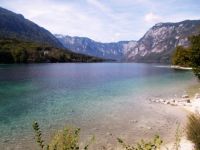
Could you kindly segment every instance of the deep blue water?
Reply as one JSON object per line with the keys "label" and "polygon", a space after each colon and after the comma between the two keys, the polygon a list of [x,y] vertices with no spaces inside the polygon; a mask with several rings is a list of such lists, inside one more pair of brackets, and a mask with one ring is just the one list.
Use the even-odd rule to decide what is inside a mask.
{"label": "deep blue water", "polygon": [[0,65],[0,143],[6,139],[15,141],[16,137],[25,137],[27,135],[32,133],[31,125],[34,120],[39,121],[43,129],[47,130],[54,127],[60,127],[67,123],[74,124],[81,126],[85,123],[84,121],[93,119],[94,121],[112,111],[117,112],[113,106],[119,107],[117,104],[125,102],[140,103],[148,97],[154,96],[170,96],[176,93],[183,92],[186,87],[195,83],[195,79],[191,71],[178,71],[164,67],[158,67],[154,65],[127,63],[111,63],[77,64],[46,64],[12,65]]}

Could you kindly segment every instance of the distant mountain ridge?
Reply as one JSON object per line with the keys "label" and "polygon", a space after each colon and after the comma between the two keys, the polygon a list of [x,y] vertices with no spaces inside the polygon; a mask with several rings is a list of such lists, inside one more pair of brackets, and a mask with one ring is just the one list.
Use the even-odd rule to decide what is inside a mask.
{"label": "distant mountain ridge", "polygon": [[[65,48],[68,48],[75,52],[89,55],[96,56],[104,58],[109,59],[121,60],[123,57],[125,52],[124,51],[130,42],[130,41],[124,41],[109,43],[105,43],[97,42],[91,39],[84,37],[74,37],[57,34],[55,34],[55,37],[62,43]],[[131,42],[135,43],[135,41],[133,41]]]}
{"label": "distant mountain ridge", "polygon": [[64,47],[55,36],[45,29],[32,22],[20,15],[0,7],[0,63],[39,63],[72,62],[101,62],[106,60],[91,56],[75,53]]}
{"label": "distant mountain ridge", "polygon": [[56,47],[63,48],[63,45],[56,39],[54,35],[53,35],[47,30],[41,27],[29,20],[24,18],[23,15],[19,14],[17,14],[1,7],[0,8],[0,38],[15,38],[20,39],[24,41],[29,41],[45,45],[48,45]]}
{"label": "distant mountain ridge", "polygon": [[26,19],[21,15],[0,7],[0,39],[16,39],[27,42],[31,42],[36,43],[41,46],[49,46],[59,48],[66,48],[71,50],[76,53],[79,53],[92,56],[121,61],[137,62],[164,63],[170,63],[170,59],[173,52],[176,46],[182,46],[187,47],[189,44],[188,37],[192,35],[198,34],[200,29],[200,20],[186,20],[181,22],[175,23],[161,23],[157,24],[148,30],[145,34],[140,40],[136,41],[122,41],[109,43],[105,43],[97,42],[91,39],[83,37],[72,37],[59,34],[53,35],[49,31]]}
{"label": "distant mountain ridge", "polygon": [[173,52],[176,46],[180,45],[186,47],[189,45],[188,38],[189,36],[197,34],[200,27],[200,20],[186,20],[181,22],[175,23],[159,23],[149,29],[141,39],[137,41],[130,41],[107,43],[102,43],[94,41],[88,38],[77,37],[73,37],[61,35],[55,35],[58,39],[63,45],[64,47],[69,48],[75,52],[106,58],[116,59],[122,61],[141,62],[170,63],[170,59]]}

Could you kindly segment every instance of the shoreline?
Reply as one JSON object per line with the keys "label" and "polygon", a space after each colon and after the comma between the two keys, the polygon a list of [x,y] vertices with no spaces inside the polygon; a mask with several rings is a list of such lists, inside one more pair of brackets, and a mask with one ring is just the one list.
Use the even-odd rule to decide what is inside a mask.
{"label": "shoreline", "polygon": [[[199,92],[194,95],[195,96],[190,97],[189,95],[182,95],[182,97],[178,98],[173,98],[168,100],[160,99],[156,99],[152,100],[150,99],[151,102],[159,103],[161,104],[174,106],[178,108],[180,108],[186,111],[188,114],[193,113],[200,114],[200,92]],[[180,142],[179,147],[180,150],[188,150],[188,149],[192,150],[196,149],[194,148],[194,144],[190,141],[188,140],[184,132],[183,134],[180,138]],[[161,150],[166,150],[166,148],[169,149],[174,149],[175,142],[165,143],[161,148]]]}
{"label": "shoreline", "polygon": [[170,68],[180,70],[192,70],[192,67],[184,67],[176,65],[171,65]]}

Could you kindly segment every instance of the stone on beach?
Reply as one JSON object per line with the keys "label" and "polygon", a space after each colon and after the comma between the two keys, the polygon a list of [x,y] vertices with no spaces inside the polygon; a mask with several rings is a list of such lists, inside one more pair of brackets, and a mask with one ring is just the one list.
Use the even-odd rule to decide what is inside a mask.
{"label": "stone on beach", "polygon": [[182,98],[189,98],[189,96],[187,95],[182,95]]}
{"label": "stone on beach", "polygon": [[198,93],[195,94],[195,99],[200,99],[200,94]]}
{"label": "stone on beach", "polygon": [[159,103],[161,101],[157,100],[155,102]]}
{"label": "stone on beach", "polygon": [[153,128],[151,127],[147,127],[148,130],[151,130]]}
{"label": "stone on beach", "polygon": [[135,120],[130,120],[131,123],[137,123],[139,121]]}
{"label": "stone on beach", "polygon": [[163,99],[158,100],[162,103],[166,101]]}
{"label": "stone on beach", "polygon": [[112,133],[108,132],[105,134],[108,136],[112,136]]}
{"label": "stone on beach", "polygon": [[187,99],[186,102],[189,103],[190,103],[190,99]]}
{"label": "stone on beach", "polygon": [[171,102],[175,103],[177,101],[175,99],[171,99]]}
{"label": "stone on beach", "polygon": [[190,99],[188,98],[183,98],[178,101],[179,102],[185,102],[190,103]]}

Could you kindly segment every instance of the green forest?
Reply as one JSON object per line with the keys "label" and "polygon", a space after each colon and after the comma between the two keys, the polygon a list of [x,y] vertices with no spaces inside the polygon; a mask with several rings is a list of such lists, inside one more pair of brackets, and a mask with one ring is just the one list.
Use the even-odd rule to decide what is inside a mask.
{"label": "green forest", "polygon": [[0,38],[0,63],[44,63],[52,62],[50,63],[61,62],[99,62],[104,61],[103,59],[85,55],[81,54],[74,53],[68,50],[64,49],[56,48],[51,46],[39,44],[31,42],[24,41],[16,39],[6,39],[2,38],[1,40]]}

